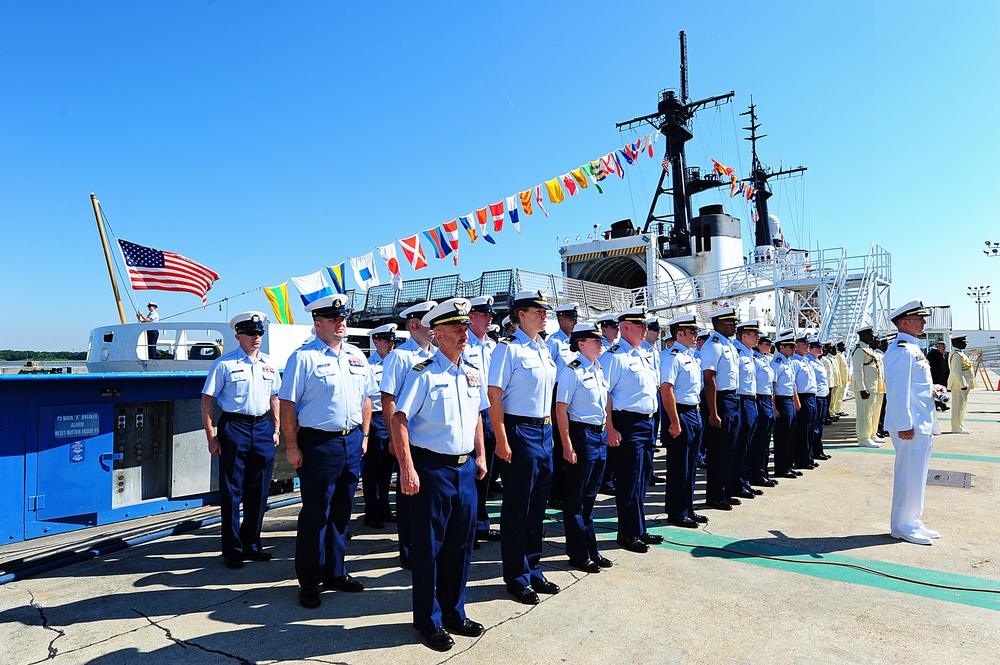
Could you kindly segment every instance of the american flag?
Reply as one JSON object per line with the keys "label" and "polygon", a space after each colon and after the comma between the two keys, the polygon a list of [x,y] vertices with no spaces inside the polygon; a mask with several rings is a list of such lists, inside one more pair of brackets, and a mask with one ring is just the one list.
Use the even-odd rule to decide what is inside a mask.
{"label": "american flag", "polygon": [[663,160],[661,163],[664,169],[668,171],[669,173],[670,167],[670,157],[668,154]]}
{"label": "american flag", "polygon": [[134,290],[155,290],[186,292],[201,296],[203,305],[207,305],[207,293],[220,277],[217,273],[202,265],[179,254],[155,249],[118,239],[119,244],[128,269],[131,285]]}

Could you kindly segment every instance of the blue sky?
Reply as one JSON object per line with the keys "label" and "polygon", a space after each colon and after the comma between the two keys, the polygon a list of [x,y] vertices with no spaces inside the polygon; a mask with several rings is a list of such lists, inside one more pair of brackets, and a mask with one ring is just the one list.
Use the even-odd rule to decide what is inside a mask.
{"label": "blue sky", "polygon": [[[614,123],[654,111],[659,90],[678,87],[678,30],[688,34],[691,94],[696,99],[735,90],[735,102],[698,115],[688,163],[708,167],[713,156],[745,175],[750,159],[741,116],[753,94],[767,138],[760,143],[760,156],[770,167],[808,165],[806,176],[776,183],[772,204],[793,246],[846,246],[861,255],[876,241],[893,254],[892,300],[952,304],[957,328],[976,328],[976,311],[965,287],[988,284],[1000,288],[1000,260],[983,257],[984,240],[1000,241],[995,163],[1000,147],[997,36],[1000,32],[1000,3],[767,2],[758,10],[745,3],[608,2],[548,3],[118,2],[7,2],[0,4],[0,183],[4,199],[0,348],[85,349],[90,328],[118,319],[88,195],[95,191],[118,237],[192,257],[222,274],[209,301],[285,281],[436,225],[558,175],[636,138],[616,131]],[[595,223],[644,218],[658,174],[659,152],[597,195],[593,188],[524,221],[521,236],[505,226],[496,246],[463,244],[459,269],[467,279],[486,269],[512,267],[559,272],[557,237],[587,236]],[[267,303],[258,291],[184,316],[220,320]],[[164,317],[200,306],[194,295],[138,292],[135,301],[156,300]],[[718,191],[697,196],[695,206],[723,202],[730,213],[747,221],[747,209]],[[432,261],[418,276],[455,273],[451,260]]]}

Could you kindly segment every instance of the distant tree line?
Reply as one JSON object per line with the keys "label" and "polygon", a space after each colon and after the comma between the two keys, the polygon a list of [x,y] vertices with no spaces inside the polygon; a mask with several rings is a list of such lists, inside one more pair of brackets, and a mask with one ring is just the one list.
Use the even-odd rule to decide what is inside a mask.
{"label": "distant tree line", "polygon": [[85,351],[78,352],[62,351],[37,351],[15,350],[4,349],[0,351],[0,361],[16,362],[17,361],[38,361],[45,362],[68,361],[80,361],[85,360],[87,355]]}

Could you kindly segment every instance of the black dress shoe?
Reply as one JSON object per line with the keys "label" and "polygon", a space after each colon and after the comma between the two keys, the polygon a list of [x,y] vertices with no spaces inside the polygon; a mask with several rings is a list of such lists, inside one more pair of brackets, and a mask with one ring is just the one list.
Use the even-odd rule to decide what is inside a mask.
{"label": "black dress shoe", "polygon": [[360,592],[364,590],[364,585],[348,574],[342,576],[333,578],[322,583],[323,588],[330,588],[346,592],[355,593]]}
{"label": "black dress shoe", "polygon": [[750,488],[750,492],[754,494],[756,496],[760,496],[764,494],[763,490],[758,489]]}
{"label": "black dress shoe", "polygon": [[381,529],[385,527],[385,523],[377,516],[365,516],[363,520],[363,524],[368,527],[377,529]]}
{"label": "black dress shoe", "polygon": [[390,510],[385,512],[380,512],[379,516],[382,521],[386,523],[396,523],[397,519],[396,514]]}
{"label": "black dress shoe", "polygon": [[599,491],[599,494],[610,495],[616,495],[616,490],[613,484],[605,484],[607,485],[602,485]]}
{"label": "black dress shoe", "polygon": [[496,480],[491,483],[490,489],[490,493],[503,493],[504,490],[502,482],[500,480]]}
{"label": "black dress shoe", "polygon": [[783,478],[793,479],[797,478],[800,474],[795,473],[792,469],[788,471],[783,473],[775,474]]}
{"label": "black dress shoe", "polygon": [[691,518],[686,516],[681,517],[667,517],[667,523],[677,527],[686,528],[698,528],[698,522]]}
{"label": "black dress shoe", "polygon": [[487,529],[485,530],[476,530],[475,535],[475,540],[480,541],[498,542],[501,538],[500,530],[494,529]]}
{"label": "black dress shoe", "polygon": [[258,550],[252,550],[243,552],[243,559],[248,560],[262,562],[272,561],[273,557],[271,553]]}
{"label": "black dress shoe", "polygon": [[648,545],[658,545],[663,543],[663,536],[650,533],[646,532],[639,535],[639,540],[640,540]]}
{"label": "black dress shoe", "polygon": [[661,484],[665,482],[664,478],[655,474],[651,474],[649,481],[649,486],[655,486]]}
{"label": "black dress shoe", "polygon": [[637,537],[632,537],[626,538],[618,535],[617,541],[620,546],[629,551],[637,553],[644,553],[648,552],[649,546]]}
{"label": "black dress shoe", "polygon": [[508,593],[514,596],[515,599],[519,602],[530,605],[537,605],[540,601],[538,595],[531,586],[527,586],[520,589],[512,589],[508,587]]}
{"label": "black dress shoe", "polygon": [[400,566],[407,570],[412,570],[412,558],[401,554],[400,557]]}
{"label": "black dress shoe", "polygon": [[485,627],[481,624],[467,618],[460,622],[446,622],[443,627],[447,629],[450,633],[458,634],[467,637],[479,637],[485,631]]}
{"label": "black dress shoe", "polygon": [[563,506],[563,501],[558,499],[551,499],[547,501],[547,506],[555,510],[562,510]]}
{"label": "black dress shoe", "polygon": [[819,466],[814,463],[810,463],[808,464],[797,464],[793,466],[793,470],[811,470]]}
{"label": "black dress shoe", "polygon": [[773,487],[777,484],[774,480],[768,479],[758,479],[750,481],[750,485],[757,487]]}
{"label": "black dress shoe", "polygon": [[544,579],[533,581],[531,585],[530,585],[533,590],[538,593],[552,595],[557,594],[561,591],[560,587],[556,584],[543,578]]}
{"label": "black dress shoe", "polygon": [[723,500],[719,501],[706,501],[705,506],[712,509],[728,511],[732,510],[732,506],[728,500]]}
{"label": "black dress shoe", "polygon": [[[756,494],[752,491],[744,489],[739,491],[734,494],[733,496],[748,499],[756,499]],[[733,505],[739,505],[738,503]]]}
{"label": "black dress shoe", "polygon": [[436,629],[421,631],[421,634],[427,646],[437,651],[448,651],[454,646],[454,642],[447,630],[442,627]]}
{"label": "black dress shoe", "polygon": [[824,453],[824,454],[817,455],[816,458],[822,460],[828,460],[832,457],[829,455]]}
{"label": "black dress shoe", "polygon": [[300,583],[298,593],[299,604],[303,607],[309,609],[314,609],[320,607],[321,603],[318,587],[314,584]]}
{"label": "black dress shoe", "polygon": [[587,573],[600,573],[602,569],[598,563],[590,559],[583,561],[578,561],[570,560],[568,564],[572,567]]}
{"label": "black dress shoe", "polygon": [[613,567],[613,562],[609,559],[599,554],[592,559],[596,563],[602,568],[608,568]]}
{"label": "black dress shoe", "polygon": [[727,500],[730,506],[735,506],[742,505],[742,501],[737,498],[731,497]]}
{"label": "black dress shoe", "polygon": [[244,567],[244,562],[242,557],[238,558],[233,558],[225,557],[224,562],[226,567],[232,569],[240,569]]}
{"label": "black dress shoe", "polygon": [[706,516],[698,514],[693,512],[689,512],[689,515],[692,520],[699,524],[704,524],[709,522],[709,518]]}

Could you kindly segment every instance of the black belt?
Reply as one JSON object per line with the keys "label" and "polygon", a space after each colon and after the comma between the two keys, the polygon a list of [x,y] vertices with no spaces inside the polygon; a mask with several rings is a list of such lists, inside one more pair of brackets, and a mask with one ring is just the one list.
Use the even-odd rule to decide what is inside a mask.
{"label": "black belt", "polygon": [[689,405],[677,403],[676,406],[678,412],[681,413],[699,410],[699,405]]}
{"label": "black belt", "polygon": [[539,418],[519,416],[511,414],[505,414],[504,418],[505,422],[542,426],[549,425],[551,421],[550,417]]}
{"label": "black belt", "polygon": [[223,412],[223,416],[228,420],[251,423],[256,423],[266,419],[268,417],[268,413],[263,414],[258,416],[254,416],[246,414],[233,413],[229,412]]}
{"label": "black belt", "polygon": [[757,399],[769,399],[773,396],[770,394],[758,394],[756,395]]}
{"label": "black belt", "polygon": [[756,400],[757,395],[746,395],[740,394],[739,396],[741,400]]}
{"label": "black belt", "polygon": [[815,393],[804,393],[800,392],[799,395],[801,397],[815,396],[817,394]]}
{"label": "black belt", "polygon": [[300,430],[308,430],[320,435],[345,437],[359,428],[356,426],[348,430],[333,430],[333,431],[307,427],[301,427]]}
{"label": "black belt", "polygon": [[605,427],[604,425],[597,425],[571,420],[569,422],[569,426],[600,433],[604,431]]}
{"label": "black belt", "polygon": [[794,396],[790,395],[787,396],[783,395],[775,395],[775,398],[781,400],[790,400],[794,399]]}
{"label": "black belt", "polygon": [[412,453],[432,459],[451,466],[460,466],[466,463],[470,456],[470,454],[455,455],[438,453],[421,447],[411,445],[410,449]]}
{"label": "black belt", "polygon": [[626,415],[637,418],[644,419],[652,419],[654,416],[654,414],[648,414],[642,413],[626,410],[613,410],[613,414]]}
{"label": "black belt", "polygon": [[734,395],[736,394],[736,390],[717,390],[716,393],[718,395]]}

